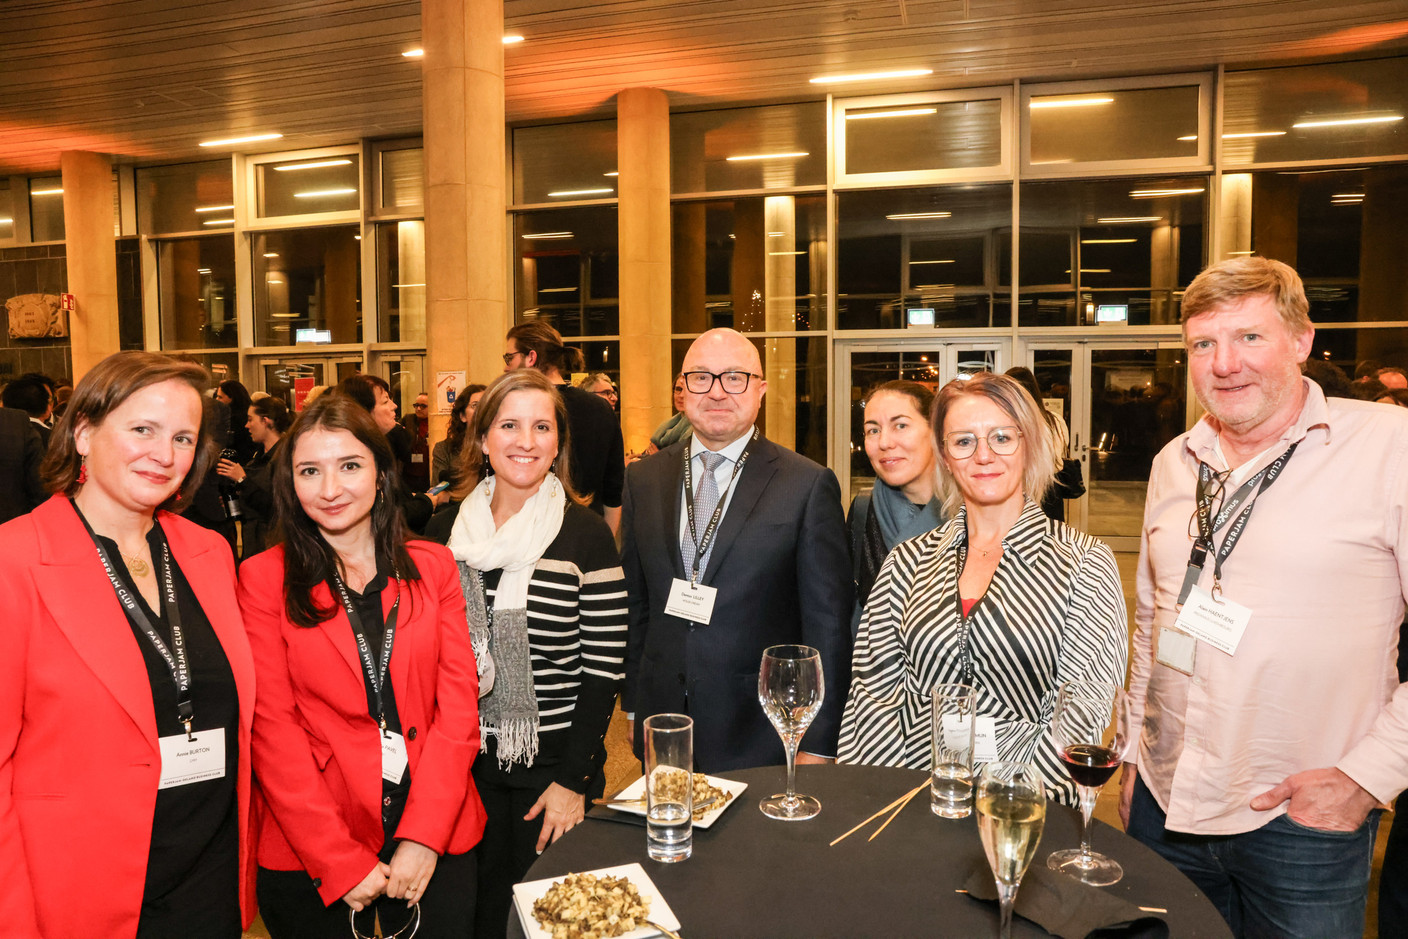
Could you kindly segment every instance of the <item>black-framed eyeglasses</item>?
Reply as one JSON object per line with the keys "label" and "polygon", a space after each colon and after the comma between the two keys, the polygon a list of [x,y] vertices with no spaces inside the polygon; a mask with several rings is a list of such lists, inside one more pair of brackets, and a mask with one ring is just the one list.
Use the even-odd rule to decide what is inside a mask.
{"label": "black-framed eyeglasses", "polygon": [[741,394],[748,389],[751,378],[762,378],[762,376],[744,371],[726,371],[719,374],[701,370],[682,373],[686,389],[693,394],[709,394],[717,381],[728,394]]}
{"label": "black-framed eyeglasses", "polygon": [[617,397],[617,392],[613,389],[607,388],[609,389],[595,391],[590,393],[606,398],[613,398]]}
{"label": "black-framed eyeglasses", "polygon": [[993,454],[1005,456],[1014,454],[1018,449],[1022,434],[1014,425],[995,428],[985,435],[979,435],[969,431],[955,431],[945,435],[942,441],[946,452],[952,459],[967,459],[975,454],[979,439],[985,439],[989,449]]}
{"label": "black-framed eyeglasses", "polygon": [[412,405],[416,409],[423,409],[428,408],[428,403],[417,402]]}

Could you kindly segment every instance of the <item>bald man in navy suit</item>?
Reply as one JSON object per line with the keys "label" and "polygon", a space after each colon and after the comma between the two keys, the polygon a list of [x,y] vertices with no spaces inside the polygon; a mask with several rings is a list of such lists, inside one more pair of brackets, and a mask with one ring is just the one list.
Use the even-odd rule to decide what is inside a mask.
{"label": "bald man in navy suit", "polygon": [[[743,335],[727,328],[701,334],[684,358],[684,411],[694,428],[692,436],[628,467],[623,507],[623,563],[629,596],[630,630],[622,704],[636,722],[661,712],[688,713],[694,720],[694,756],[699,770],[711,772],[784,762],[781,740],[760,707],[757,690],[762,650],[771,645],[800,642],[820,651],[825,681],[825,702],[802,743],[799,762],[833,757],[850,676],[852,583],[838,483],[831,471],[756,434],[755,423],[766,387],[757,350]],[[697,584],[716,591],[712,614],[684,613],[670,602],[672,590],[687,589],[698,567]],[[711,539],[707,534],[712,513],[697,511],[692,532],[685,498],[686,458],[695,508],[712,500],[723,508]],[[704,495],[706,466],[712,466],[714,491]]]}

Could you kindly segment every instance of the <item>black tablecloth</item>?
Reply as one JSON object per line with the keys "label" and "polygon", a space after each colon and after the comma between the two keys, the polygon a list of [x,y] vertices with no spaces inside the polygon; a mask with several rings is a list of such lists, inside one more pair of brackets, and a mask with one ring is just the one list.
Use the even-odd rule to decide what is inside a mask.
{"label": "black tablecloth", "polygon": [[[749,787],[708,830],[695,829],[693,858],[669,865],[647,859],[644,827],[590,816],[542,854],[526,881],[640,861],[680,921],[684,939],[806,939],[874,937],[989,937],[996,933],[997,908],[956,892],[984,857],[974,818],[946,821],[931,814],[927,790],[921,791],[874,841],[867,841],[880,819],[830,848],[827,843],[926,780],[925,772],[881,767],[824,765],[799,767],[798,791],[818,797],[824,808],[815,819],[798,822],[775,821],[758,811],[759,799],[785,789],[785,768],[772,767],[722,774]],[[1097,821],[1092,847],[1120,861],[1126,873],[1119,884],[1105,889],[1135,905],[1164,908],[1171,937],[1230,937],[1230,931],[1209,901],[1171,865],[1124,833]],[[1079,813],[1050,803],[1043,836],[1033,865],[1042,864],[1053,849],[1079,846]],[[1046,936],[1044,929],[1014,917],[1013,937]],[[509,937],[523,936],[516,914],[510,914]]]}

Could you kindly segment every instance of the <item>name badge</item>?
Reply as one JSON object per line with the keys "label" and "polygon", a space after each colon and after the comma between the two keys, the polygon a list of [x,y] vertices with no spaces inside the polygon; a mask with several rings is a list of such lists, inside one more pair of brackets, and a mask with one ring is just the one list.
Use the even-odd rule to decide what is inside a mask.
{"label": "name badge", "polygon": [[403,779],[408,763],[408,757],[405,740],[401,734],[393,732],[381,733],[382,769],[383,779],[394,784],[399,784]]}
{"label": "name badge", "polygon": [[1196,648],[1196,640],[1193,636],[1165,626],[1159,629],[1156,645],[1156,660],[1161,664],[1192,677],[1194,671]]}
{"label": "name badge", "polygon": [[1195,586],[1191,591],[1175,624],[1177,629],[1209,644],[1229,655],[1234,655],[1237,647],[1250,620],[1251,610],[1225,598],[1215,599],[1207,592]]}
{"label": "name badge", "polygon": [[980,715],[975,718],[973,763],[986,763],[998,761],[999,757],[996,739],[995,717]]}
{"label": "name badge", "polygon": [[692,584],[688,581],[676,578],[672,582],[670,593],[665,609],[665,613],[703,625],[710,623],[718,589],[702,584]]}
{"label": "name badge", "polygon": [[962,753],[968,753],[973,745],[974,734],[971,717],[957,714],[942,714],[942,735],[943,745],[945,749]]}
{"label": "name badge", "polygon": [[185,732],[158,739],[161,760],[161,770],[158,789],[167,789],[223,777],[226,769],[225,728],[195,731],[191,740]]}
{"label": "name badge", "polygon": [[411,463],[421,463],[425,462],[425,458],[424,454],[416,453],[411,454]]}

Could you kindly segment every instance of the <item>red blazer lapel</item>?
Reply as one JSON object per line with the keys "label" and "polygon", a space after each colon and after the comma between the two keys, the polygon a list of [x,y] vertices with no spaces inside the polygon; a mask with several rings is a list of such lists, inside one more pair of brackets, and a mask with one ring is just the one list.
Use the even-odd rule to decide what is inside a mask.
{"label": "red blazer lapel", "polygon": [[40,598],[60,630],[68,637],[78,655],[100,680],[156,749],[157,732],[151,690],[142,654],[126,624],[126,616],[79,517],[67,499],[55,496],[35,510],[41,548],[40,564],[33,570]]}
{"label": "red blazer lapel", "polygon": [[331,603],[334,610],[333,616],[316,627],[329,641],[342,659],[358,678],[359,685],[364,681],[362,668],[350,622],[340,600],[335,600],[329,586],[324,582],[314,587],[311,593],[313,602],[322,608]]}
{"label": "red blazer lapel", "polygon": [[[389,670],[389,674],[396,697],[398,714],[403,726],[403,733],[413,724],[412,716],[419,713],[418,697],[410,684],[412,659],[416,658],[414,645],[419,642],[422,630],[413,624],[414,614],[425,608],[425,604],[413,603],[412,592],[414,588],[413,583],[393,580],[388,586],[399,583],[400,603],[398,610],[397,629]],[[383,617],[388,616],[397,595],[395,588],[382,593]]]}

